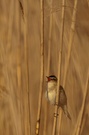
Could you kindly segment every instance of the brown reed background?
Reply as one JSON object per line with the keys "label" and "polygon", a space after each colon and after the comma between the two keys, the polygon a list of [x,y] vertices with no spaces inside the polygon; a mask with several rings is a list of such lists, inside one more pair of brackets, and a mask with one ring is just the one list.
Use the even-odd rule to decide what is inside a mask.
{"label": "brown reed background", "polygon": [[[6,0],[8,1],[1,0],[0,3],[0,135],[34,135],[35,133],[36,121],[37,117],[38,103],[40,83],[40,24],[40,17],[41,13],[40,8],[40,1],[30,0],[25,0],[21,1],[23,5],[24,11],[24,19],[22,14],[18,0]],[[67,119],[63,113],[60,125],[60,130],[59,132],[59,125],[57,125],[56,135],[89,135],[89,88],[88,80],[89,58],[89,9],[88,0],[78,0],[74,37],[71,50],[70,58],[67,75],[65,86],[65,90],[68,98],[68,108],[72,118],[72,121]],[[58,49],[60,49],[60,33],[62,4],[61,0],[53,0],[52,5],[51,4],[51,0],[45,0],[44,3],[44,86],[43,91],[42,106],[40,126],[40,135],[52,135],[53,122],[54,106],[51,106],[46,100],[44,96],[46,85],[45,77],[48,73],[57,75],[58,71]],[[66,60],[68,52],[68,45],[70,37],[70,33],[72,18],[74,3],[75,0],[66,0],[65,15],[64,29],[63,44],[62,63],[61,68],[62,68],[61,75],[61,83],[63,86],[64,77],[64,73],[66,66]],[[48,71],[48,52],[52,53],[51,54],[50,61],[50,71]],[[49,35],[51,40],[51,47],[49,47]],[[52,23],[50,23],[50,15],[52,12],[52,17],[51,19]],[[50,24],[52,25],[50,31]],[[45,111],[46,106],[47,106],[47,110]],[[51,48],[49,52],[48,48]]]}

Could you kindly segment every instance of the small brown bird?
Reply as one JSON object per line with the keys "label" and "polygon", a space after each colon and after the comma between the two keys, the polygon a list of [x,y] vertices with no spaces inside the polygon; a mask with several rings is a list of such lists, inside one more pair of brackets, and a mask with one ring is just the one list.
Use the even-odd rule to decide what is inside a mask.
{"label": "small brown bird", "polygon": [[[53,75],[49,76],[47,78],[47,89],[45,95],[47,99],[48,99],[51,104],[55,105],[56,101],[56,97],[57,85],[57,77]],[[61,107],[65,115],[70,119],[71,119],[70,115],[67,109],[67,98],[63,87],[60,85],[59,92],[59,101],[58,106]]]}

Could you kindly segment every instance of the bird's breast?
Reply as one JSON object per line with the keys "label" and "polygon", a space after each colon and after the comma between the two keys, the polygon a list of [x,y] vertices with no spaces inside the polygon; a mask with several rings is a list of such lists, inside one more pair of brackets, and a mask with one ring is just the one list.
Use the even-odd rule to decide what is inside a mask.
{"label": "bird's breast", "polygon": [[48,93],[48,100],[49,100],[51,104],[55,104],[56,91],[54,90],[50,91]]}

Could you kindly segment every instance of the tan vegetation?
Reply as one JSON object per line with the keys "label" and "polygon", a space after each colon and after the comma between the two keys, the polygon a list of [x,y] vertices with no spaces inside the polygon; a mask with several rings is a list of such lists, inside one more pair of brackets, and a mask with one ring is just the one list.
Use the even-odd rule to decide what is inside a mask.
{"label": "tan vegetation", "polygon": [[[38,130],[39,135],[54,135],[56,130],[56,135],[88,135],[89,133],[89,82],[89,18],[89,0],[65,0],[65,6],[62,6],[62,0],[39,0],[41,1],[33,0],[10,0],[6,1],[2,0],[0,2],[0,135],[34,135],[36,131],[36,127],[40,124],[40,128]],[[65,89],[67,95],[68,101],[68,109],[71,115],[72,121],[65,117],[60,108],[58,118],[54,121],[54,112],[58,113],[57,112],[57,107],[52,106],[45,98],[44,94],[46,89],[46,80],[45,76],[51,74],[55,74],[59,78],[59,82]],[[60,19],[63,14],[65,8],[65,18]],[[62,57],[59,53],[62,44]],[[64,31],[62,27],[64,23]],[[58,62],[60,58],[62,62]],[[55,126],[53,128],[53,121]],[[61,73],[59,72],[61,67]],[[64,20],[61,22],[62,19]]]}

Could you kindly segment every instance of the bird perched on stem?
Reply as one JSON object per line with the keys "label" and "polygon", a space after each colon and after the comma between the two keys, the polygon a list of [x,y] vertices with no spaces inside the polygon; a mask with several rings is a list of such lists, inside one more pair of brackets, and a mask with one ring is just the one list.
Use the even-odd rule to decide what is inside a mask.
{"label": "bird perched on stem", "polygon": [[[57,77],[53,75],[49,76],[47,76],[47,89],[45,95],[47,99],[48,99],[51,104],[55,105],[56,103],[56,99],[57,85]],[[67,98],[63,87],[60,85],[59,92],[59,99],[58,106],[61,107],[65,115],[70,119],[71,119],[70,115],[67,108]]]}

